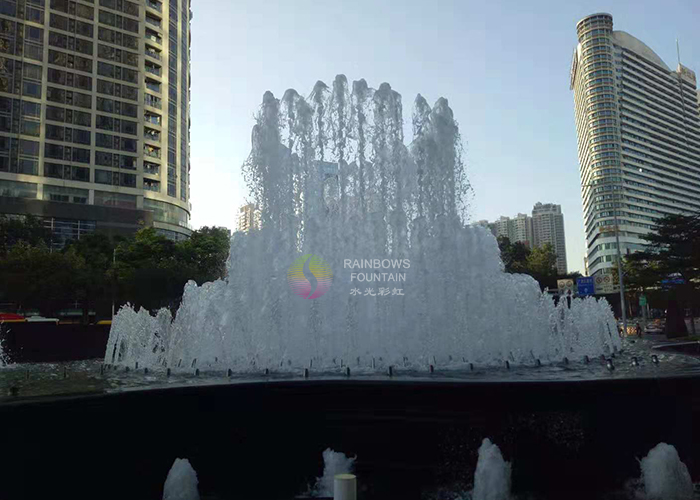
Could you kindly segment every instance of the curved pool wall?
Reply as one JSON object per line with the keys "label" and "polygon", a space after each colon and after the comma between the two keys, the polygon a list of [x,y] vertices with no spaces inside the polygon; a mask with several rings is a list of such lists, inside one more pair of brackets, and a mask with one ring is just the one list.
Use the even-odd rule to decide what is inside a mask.
{"label": "curved pool wall", "polygon": [[415,368],[466,361],[481,364],[552,362],[611,353],[621,345],[611,308],[605,300],[577,299],[556,305],[531,276],[505,273],[496,239],[486,228],[467,225],[470,188],[466,176],[459,129],[447,100],[440,97],[432,108],[422,96],[416,96],[412,117],[412,143],[405,145],[401,96],[385,82],[375,91],[362,79],[349,84],[344,75],[338,75],[331,86],[318,82],[307,99],[290,88],[281,99],[266,91],[253,129],[251,153],[242,170],[260,211],[262,229],[233,235],[226,279],[204,284],[187,283],[175,320],[166,309],[154,315],[124,306],[114,319],[104,360],[110,364],[179,367],[210,363],[239,372],[263,369],[297,370],[305,366],[330,368],[337,364],[370,366],[380,360],[388,366],[408,363]]}
{"label": "curved pool wall", "polygon": [[700,434],[692,428],[700,419],[700,394],[697,377],[668,377],[655,379],[615,379],[574,382],[458,382],[401,380],[311,380],[256,382],[135,391],[77,397],[6,400],[0,406],[0,416],[5,432],[0,489],[1,498],[161,498],[164,479],[175,458],[187,458],[197,472],[202,498],[290,499],[305,490],[322,471],[322,452],[329,447],[358,458],[354,466],[362,499],[392,498],[417,499],[438,489],[471,484],[480,444],[488,436],[512,465],[513,494],[536,499],[598,499],[623,488],[626,481],[641,475],[638,461],[660,442],[673,444],[696,482],[700,474]]}

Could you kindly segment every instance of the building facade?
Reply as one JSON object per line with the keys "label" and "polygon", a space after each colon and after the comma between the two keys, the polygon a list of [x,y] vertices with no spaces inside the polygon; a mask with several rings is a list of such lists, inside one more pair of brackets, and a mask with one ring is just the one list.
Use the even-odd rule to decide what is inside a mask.
{"label": "building facade", "polygon": [[540,247],[546,244],[550,244],[555,251],[557,257],[556,264],[558,273],[563,274],[567,274],[567,263],[565,237],[564,220],[560,205],[553,204],[549,203],[545,204],[539,202],[533,207],[532,214],[532,240],[535,247]]}
{"label": "building facade", "polygon": [[476,222],[475,224],[488,228],[495,237],[508,237],[511,242],[520,242],[531,248],[536,248],[547,244],[551,244],[557,256],[556,264],[558,273],[567,274],[567,264],[564,225],[564,220],[560,205],[548,203],[544,204],[539,202],[534,205],[531,216],[520,213],[515,217],[500,216],[497,221],[491,222],[484,220]]}
{"label": "building facade", "polygon": [[700,210],[700,125],[699,100],[695,73],[679,63],[672,71],[658,55],[640,40],[622,31],[613,31],[612,15],[601,13],[586,17],[577,24],[578,44],[573,55],[570,84],[574,97],[584,223],[587,247],[587,265],[591,275],[604,272],[615,265],[617,252],[615,233],[619,234],[622,255],[641,250],[644,246],[643,235],[653,230],[655,221],[668,214],[688,213]]}
{"label": "building facade", "polygon": [[153,226],[173,240],[190,235],[189,168],[190,0],[0,0],[0,214],[41,216],[52,229],[60,226],[65,237],[74,229],[74,238],[85,232],[129,233],[143,226]]}
{"label": "building facade", "polygon": [[250,203],[240,207],[238,217],[237,226],[237,230],[241,232],[247,232],[253,229],[260,229],[261,223],[261,215],[260,211],[255,204]]}

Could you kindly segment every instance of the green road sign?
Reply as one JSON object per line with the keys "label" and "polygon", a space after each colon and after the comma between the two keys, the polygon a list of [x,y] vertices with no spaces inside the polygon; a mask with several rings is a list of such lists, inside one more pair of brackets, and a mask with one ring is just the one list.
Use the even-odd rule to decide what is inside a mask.
{"label": "green road sign", "polygon": [[647,301],[646,296],[642,295],[639,298],[639,305],[642,306],[642,307],[647,305]]}

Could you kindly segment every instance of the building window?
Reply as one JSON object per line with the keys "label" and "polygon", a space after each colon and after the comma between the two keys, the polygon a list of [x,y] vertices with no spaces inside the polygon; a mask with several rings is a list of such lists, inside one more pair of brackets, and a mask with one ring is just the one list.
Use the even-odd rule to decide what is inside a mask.
{"label": "building window", "polygon": [[45,177],[79,181],[82,182],[90,182],[90,169],[87,167],[83,167],[71,165],[65,165],[47,162],[44,162],[44,175]]}
{"label": "building window", "polygon": [[8,197],[36,199],[38,190],[37,185],[38,184],[32,183],[4,180],[0,179],[0,196]]}
{"label": "building window", "polygon": [[143,181],[143,187],[144,189],[149,191],[160,192],[160,181],[151,179],[144,178]]}
{"label": "building window", "polygon": [[94,195],[94,205],[110,206],[113,207],[135,209],[137,205],[136,196],[120,193],[114,193],[95,190]]}
{"label": "building window", "polygon": [[86,189],[73,188],[44,184],[43,193],[43,199],[47,201],[53,201],[69,203],[87,204],[89,191]]}
{"label": "building window", "polygon": [[187,211],[173,204],[156,200],[149,199],[144,197],[143,204],[144,209],[147,210],[152,211],[154,215],[154,220],[173,224],[185,227],[188,227],[189,215]]}

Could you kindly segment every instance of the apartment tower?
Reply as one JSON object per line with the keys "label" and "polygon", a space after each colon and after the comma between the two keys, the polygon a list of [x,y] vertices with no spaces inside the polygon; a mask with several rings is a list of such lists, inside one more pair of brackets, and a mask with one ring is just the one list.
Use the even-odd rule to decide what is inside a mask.
{"label": "apartment tower", "polygon": [[86,232],[128,233],[146,225],[175,240],[190,235],[189,170],[190,0],[3,0],[0,4],[0,214],[19,216],[29,213],[41,217],[55,233],[58,240],[75,238]]}
{"label": "apartment tower", "polygon": [[674,71],[650,48],[637,38],[623,31],[613,31],[613,19],[610,14],[598,13],[582,19],[577,25],[578,44],[574,51],[570,77],[570,87],[574,94],[583,211],[587,248],[587,265],[591,275],[607,271],[615,265],[617,252],[615,236],[618,232],[622,255],[640,250],[645,246],[642,236],[652,231],[656,220],[668,214],[689,213],[700,210],[700,124],[699,101],[695,73],[679,63]]}

